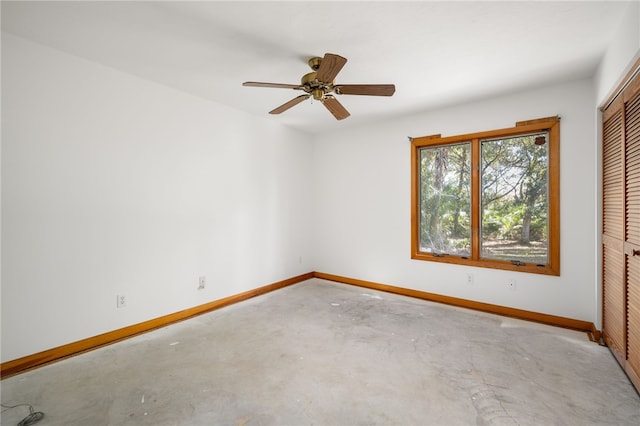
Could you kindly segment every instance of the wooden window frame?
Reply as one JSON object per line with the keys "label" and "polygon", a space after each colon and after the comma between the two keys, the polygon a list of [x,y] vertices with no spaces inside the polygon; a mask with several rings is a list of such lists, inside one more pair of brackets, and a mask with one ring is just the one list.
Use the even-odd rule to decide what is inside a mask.
{"label": "wooden window frame", "polygon": [[[530,273],[559,276],[560,272],[560,118],[556,116],[532,120],[517,122],[515,127],[447,137],[436,135],[412,138],[411,143],[411,255],[412,259]],[[492,259],[484,259],[480,257],[480,177],[479,169],[481,140],[511,137],[540,131],[549,131],[548,172],[548,263],[544,265],[528,264],[515,264],[509,261]],[[452,255],[443,256],[421,251],[419,247],[419,215],[420,149],[426,147],[455,144],[470,141],[472,154],[471,199],[471,255],[467,257]]]}

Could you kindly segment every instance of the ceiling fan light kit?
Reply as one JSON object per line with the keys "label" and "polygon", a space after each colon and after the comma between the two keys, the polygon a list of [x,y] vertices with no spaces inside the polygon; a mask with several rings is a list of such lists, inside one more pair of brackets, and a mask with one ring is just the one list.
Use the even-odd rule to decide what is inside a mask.
{"label": "ceiling fan light kit", "polygon": [[315,100],[320,101],[337,120],[342,120],[351,115],[338,100],[331,94],[346,95],[393,96],[396,87],[392,84],[368,84],[346,85],[336,85],[334,79],[346,63],[347,59],[336,54],[326,53],[323,58],[313,57],[307,61],[313,71],[304,75],[301,79],[300,85],[256,82],[245,82],[242,86],[253,87],[284,88],[305,91],[306,95],[301,95],[291,100],[269,112],[271,114],[279,114],[306,100],[311,97]]}

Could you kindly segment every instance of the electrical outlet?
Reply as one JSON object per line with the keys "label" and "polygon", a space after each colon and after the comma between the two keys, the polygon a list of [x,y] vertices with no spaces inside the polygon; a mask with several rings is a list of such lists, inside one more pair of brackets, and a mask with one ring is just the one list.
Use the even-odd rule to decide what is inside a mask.
{"label": "electrical outlet", "polygon": [[200,276],[199,278],[199,282],[198,289],[200,290],[205,288],[206,284],[206,277],[204,276]]}
{"label": "electrical outlet", "polygon": [[125,295],[123,295],[119,294],[118,296],[117,294],[117,308],[122,308],[126,307],[126,304],[127,300]]}
{"label": "electrical outlet", "polygon": [[474,281],[474,277],[472,273],[468,273],[467,276],[467,284],[472,285],[473,285]]}
{"label": "electrical outlet", "polygon": [[507,285],[508,288],[513,291],[516,291],[516,280],[514,279],[509,279]]}

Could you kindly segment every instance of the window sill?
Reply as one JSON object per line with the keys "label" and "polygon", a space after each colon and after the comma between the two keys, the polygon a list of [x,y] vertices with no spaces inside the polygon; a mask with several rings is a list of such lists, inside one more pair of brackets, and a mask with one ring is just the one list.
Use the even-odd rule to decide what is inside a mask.
{"label": "window sill", "polygon": [[560,276],[560,272],[559,267],[554,267],[551,265],[522,264],[518,265],[514,264],[509,261],[478,259],[467,258],[454,255],[441,255],[437,256],[431,253],[417,252],[419,253],[412,253],[411,259],[444,263],[479,267],[502,270],[556,276]]}

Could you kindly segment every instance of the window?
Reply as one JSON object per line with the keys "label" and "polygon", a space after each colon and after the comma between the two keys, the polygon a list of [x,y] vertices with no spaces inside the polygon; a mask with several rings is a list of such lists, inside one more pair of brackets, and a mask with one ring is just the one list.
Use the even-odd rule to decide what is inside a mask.
{"label": "window", "polygon": [[412,258],[416,259],[553,275],[559,275],[559,117],[552,117],[522,122],[511,128],[443,138],[439,135],[412,138]]}

